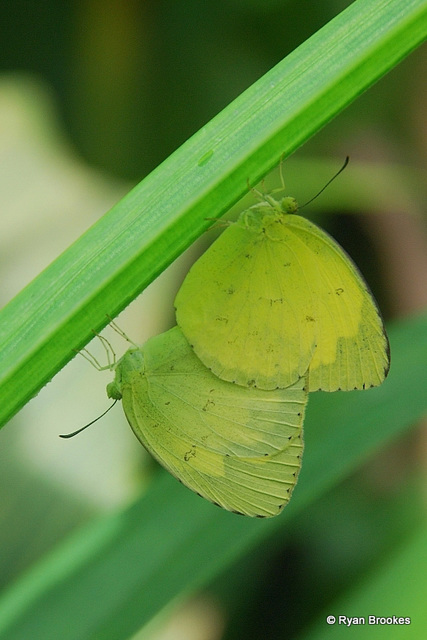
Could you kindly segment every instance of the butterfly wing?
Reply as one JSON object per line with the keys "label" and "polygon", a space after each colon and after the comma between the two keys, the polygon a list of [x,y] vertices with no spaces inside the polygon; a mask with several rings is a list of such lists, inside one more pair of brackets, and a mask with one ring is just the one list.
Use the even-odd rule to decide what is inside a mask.
{"label": "butterfly wing", "polygon": [[241,224],[233,224],[221,235],[191,268],[178,293],[175,302],[177,322],[197,355],[208,368],[221,379],[266,390],[288,387],[305,374],[315,349],[315,329],[311,312],[313,291],[305,276],[304,264],[311,257],[303,243],[296,247],[291,244],[294,235],[283,226],[279,230],[281,235],[280,240],[262,231],[254,231]]}
{"label": "butterfly wing", "polygon": [[303,447],[302,430],[307,395],[304,378],[288,389],[271,392],[234,385],[219,379],[203,366],[186,341],[178,327],[149,340],[141,350],[130,350],[119,363],[116,372],[116,383],[120,388],[125,414],[135,434],[150,453],[169,471],[189,488],[223,508],[250,516],[266,517],[276,515],[288,503],[299,472]]}
{"label": "butterfly wing", "polygon": [[246,386],[255,386],[262,389],[286,388],[300,378],[309,369],[309,390],[335,391],[367,388],[381,384],[387,374],[389,366],[389,346],[382,319],[373,296],[351,259],[328,234],[306,219],[297,215],[284,214],[263,230],[262,223],[254,230],[241,224],[232,224],[193,266],[183,283],[175,301],[178,324],[203,363],[222,379]]}
{"label": "butterfly wing", "polygon": [[289,227],[295,234],[295,243],[302,241],[312,255],[304,266],[306,277],[312,283],[312,299],[316,301],[312,313],[315,320],[316,330],[316,347],[309,369],[309,391],[322,390],[326,391],[362,389],[380,385],[387,375],[389,367],[389,350],[388,341],[382,319],[375,301],[366,283],[352,260],[338,244],[324,231],[303,217],[295,215],[287,218]]}

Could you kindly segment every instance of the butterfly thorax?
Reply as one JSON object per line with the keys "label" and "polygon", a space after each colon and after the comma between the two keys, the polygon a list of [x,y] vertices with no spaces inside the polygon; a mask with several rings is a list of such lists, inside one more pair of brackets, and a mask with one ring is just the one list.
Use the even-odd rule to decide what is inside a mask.
{"label": "butterfly thorax", "polygon": [[262,200],[243,212],[238,219],[238,223],[246,229],[257,234],[265,234],[272,239],[274,239],[274,226],[283,224],[287,216],[296,213],[298,208],[296,200],[292,197],[285,197],[280,200],[276,200],[271,194],[266,194]]}

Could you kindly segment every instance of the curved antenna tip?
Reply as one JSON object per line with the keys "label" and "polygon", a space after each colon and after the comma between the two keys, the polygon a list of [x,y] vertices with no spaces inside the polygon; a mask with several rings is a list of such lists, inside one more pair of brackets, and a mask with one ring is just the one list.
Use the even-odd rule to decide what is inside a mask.
{"label": "curved antenna tip", "polygon": [[99,420],[107,414],[114,406],[118,400],[116,399],[110,407],[99,416],[87,424],[75,431],[71,433],[67,434],[60,434],[59,437],[64,439],[68,439],[73,437],[77,435]]}

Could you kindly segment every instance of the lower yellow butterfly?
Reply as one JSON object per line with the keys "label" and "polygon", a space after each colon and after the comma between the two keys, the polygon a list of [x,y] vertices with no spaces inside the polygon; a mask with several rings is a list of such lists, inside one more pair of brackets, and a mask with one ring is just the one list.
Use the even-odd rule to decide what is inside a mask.
{"label": "lower yellow butterfly", "polygon": [[329,235],[310,221],[296,214],[297,204],[294,198],[286,197],[279,201],[267,194],[263,200],[242,213],[236,223],[232,223],[190,269],[177,295],[175,302],[177,323],[198,357],[219,378],[245,386],[253,386],[268,390],[288,387],[308,372],[308,391],[367,389],[381,384],[389,370],[389,345],[381,316],[371,292],[351,259]]}
{"label": "lower yellow butterfly", "polygon": [[264,517],[275,516],[288,503],[300,469],[303,446],[302,430],[307,394],[304,376],[287,389],[271,392],[233,385],[217,378],[197,358],[177,326],[169,331],[151,339],[141,348],[130,348],[115,366],[115,380],[106,387],[109,398],[122,399],[124,412],[133,431],[142,444],[167,470],[188,487],[203,497],[228,510],[249,516]]}

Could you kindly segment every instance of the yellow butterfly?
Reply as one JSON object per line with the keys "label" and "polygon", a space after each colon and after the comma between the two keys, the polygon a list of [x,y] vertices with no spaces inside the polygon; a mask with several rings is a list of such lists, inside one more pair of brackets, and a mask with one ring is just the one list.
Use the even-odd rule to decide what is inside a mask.
{"label": "yellow butterfly", "polygon": [[297,213],[297,204],[294,198],[288,197],[278,200],[267,194],[261,201],[242,213],[236,223],[231,224],[191,268],[178,293],[175,302],[177,323],[200,360],[217,376],[224,380],[268,390],[288,387],[308,372],[308,390],[347,390],[368,388],[381,384],[389,370],[389,345],[382,319],[374,298],[354,263],[341,247],[323,230]]}
{"label": "yellow butterfly", "polygon": [[122,399],[124,412],[134,433],[147,450],[171,473],[188,487],[203,497],[226,509],[249,516],[266,517],[277,515],[290,499],[301,465],[303,446],[302,433],[307,394],[304,377],[285,390],[267,391],[233,385],[214,376],[197,358],[179,329],[175,328],[151,339],[141,348],[131,348],[115,366],[115,380],[106,387],[109,398]]}

